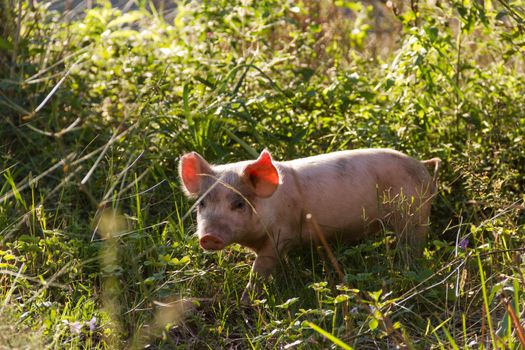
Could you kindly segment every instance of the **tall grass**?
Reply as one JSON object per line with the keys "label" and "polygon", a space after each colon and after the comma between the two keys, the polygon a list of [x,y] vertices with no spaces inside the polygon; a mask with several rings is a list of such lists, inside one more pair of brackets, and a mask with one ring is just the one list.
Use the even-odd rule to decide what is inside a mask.
{"label": "tall grass", "polygon": [[[518,349],[524,346],[523,313],[525,308],[524,247],[525,101],[523,1],[418,3],[327,1],[282,2],[277,0],[176,2],[175,18],[167,20],[146,2],[139,2],[134,10],[122,11],[103,1],[81,13],[65,15],[51,10],[50,3],[3,0],[0,4],[0,177],[0,259],[1,345],[10,348],[255,348],[333,348],[495,348]],[[179,155],[194,150],[217,163],[250,158],[265,146],[280,160],[336,150],[365,147],[393,147],[421,159],[437,156],[444,160],[439,194],[434,204],[430,238],[420,265],[408,268],[390,247],[394,236],[389,233],[353,246],[331,244],[332,253],[342,270],[343,280],[321,249],[311,246],[292,253],[249,306],[239,303],[254,257],[238,245],[216,253],[204,253],[196,243],[191,207],[182,194],[176,174]]]}

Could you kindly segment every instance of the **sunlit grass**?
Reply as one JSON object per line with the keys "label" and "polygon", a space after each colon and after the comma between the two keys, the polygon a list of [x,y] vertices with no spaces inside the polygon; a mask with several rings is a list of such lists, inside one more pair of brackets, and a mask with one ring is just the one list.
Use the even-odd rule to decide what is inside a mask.
{"label": "sunlit grass", "polygon": [[[0,7],[0,111],[0,293],[0,348],[186,348],[323,349],[338,346],[353,348],[525,348],[524,188],[525,88],[521,2],[499,2],[491,8],[455,3],[421,4],[417,14],[407,5],[374,3],[374,9],[346,1],[306,1],[297,3],[266,0],[257,2],[221,1],[179,3],[175,19],[168,21],[142,3],[136,10],[122,12],[105,3],[68,20],[39,2],[15,1],[16,7]],[[195,220],[177,179],[178,156],[192,149],[217,163],[251,158],[266,146],[278,160],[344,149],[376,146],[397,148],[422,160],[437,156],[443,159],[439,192],[434,202],[429,240],[422,258],[406,264],[391,232],[353,246],[334,242],[329,246],[342,275],[324,248],[305,246],[282,259],[277,272],[247,306],[240,302],[254,257],[238,244],[216,253],[202,252],[195,237]]]}

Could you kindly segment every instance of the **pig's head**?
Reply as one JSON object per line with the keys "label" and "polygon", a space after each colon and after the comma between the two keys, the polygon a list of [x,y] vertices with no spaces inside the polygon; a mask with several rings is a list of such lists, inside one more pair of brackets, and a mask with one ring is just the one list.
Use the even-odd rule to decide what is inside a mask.
{"label": "pig's head", "polygon": [[249,246],[254,246],[266,235],[257,212],[257,208],[264,199],[270,197],[278,189],[280,178],[279,173],[272,160],[270,153],[264,150],[256,160],[231,164],[212,166],[196,152],[188,153],[181,158],[179,166],[179,173],[186,195],[192,198],[198,198],[197,217],[197,232],[201,247],[207,250],[220,250],[233,243],[239,243]]}

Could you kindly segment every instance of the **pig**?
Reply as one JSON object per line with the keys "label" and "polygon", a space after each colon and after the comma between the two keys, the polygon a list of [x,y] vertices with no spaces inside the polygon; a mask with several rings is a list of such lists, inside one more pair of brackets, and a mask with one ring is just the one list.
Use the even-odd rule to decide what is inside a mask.
{"label": "pig", "polygon": [[[386,227],[392,228],[404,242],[420,252],[425,243],[428,229],[431,201],[437,191],[437,174],[440,162],[439,158],[419,161],[395,150],[387,149],[360,149],[335,152],[283,162],[274,161],[268,150],[263,150],[257,159],[221,165],[211,165],[195,151],[181,156],[179,167],[179,174],[184,192],[188,197],[197,199],[197,233],[201,247],[206,250],[221,250],[234,242],[251,249],[256,255],[252,269],[253,273],[264,278],[270,275],[282,255],[292,247],[305,242],[319,243],[319,234],[311,223],[313,217],[322,234],[328,240],[338,236],[347,241],[356,241],[379,232]],[[426,171],[428,165],[434,165],[434,178]]]}

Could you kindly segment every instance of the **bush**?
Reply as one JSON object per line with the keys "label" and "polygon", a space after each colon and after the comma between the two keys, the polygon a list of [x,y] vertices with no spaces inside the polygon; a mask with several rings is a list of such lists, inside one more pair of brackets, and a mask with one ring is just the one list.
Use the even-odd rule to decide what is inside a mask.
{"label": "bush", "polygon": [[[4,1],[0,5],[0,104],[3,114],[1,128],[0,245],[2,324],[17,323],[1,338],[3,343],[25,346],[108,348],[150,346],[154,348],[326,348],[330,346],[431,348],[436,347],[520,347],[520,312],[525,306],[523,269],[525,166],[525,99],[523,1],[418,3],[327,1],[178,1],[171,20],[145,2],[125,11],[103,1],[81,13],[53,9],[51,3]],[[407,269],[388,246],[389,236],[351,246],[333,245],[334,252],[345,272],[345,281],[339,281],[330,264],[307,248],[288,257],[285,268],[266,284],[263,295],[249,307],[240,307],[239,298],[246,284],[252,257],[239,245],[213,255],[202,252],[196,243],[190,209],[179,187],[176,168],[180,154],[193,150],[218,163],[254,157],[265,146],[280,160],[349,148],[393,147],[421,159],[439,156],[444,162],[440,192],[433,209],[431,238],[420,266]],[[36,330],[34,337],[19,337],[27,329]]]}

